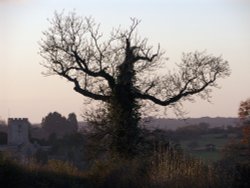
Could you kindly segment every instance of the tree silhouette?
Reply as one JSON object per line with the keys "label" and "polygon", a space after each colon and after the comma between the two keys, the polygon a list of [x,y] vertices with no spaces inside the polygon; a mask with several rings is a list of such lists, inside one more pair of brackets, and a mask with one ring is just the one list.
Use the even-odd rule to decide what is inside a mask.
{"label": "tree silhouette", "polygon": [[242,132],[243,130],[243,143],[248,144],[250,147],[250,98],[249,98],[246,100],[241,102],[239,108],[238,112],[240,120],[241,119],[243,123]]}
{"label": "tree silhouette", "polygon": [[239,118],[245,121],[249,121],[250,122],[249,118],[250,120],[250,98],[249,98],[246,100],[241,102],[239,108],[239,113],[238,111],[239,117]]}
{"label": "tree silhouette", "polygon": [[110,145],[113,150],[124,156],[133,156],[136,152],[136,147],[140,131],[138,125],[141,116],[139,110],[144,102],[165,106],[173,106],[184,100],[194,100],[193,96],[197,94],[203,99],[209,99],[212,87],[217,87],[216,80],[223,77],[229,76],[229,69],[228,62],[219,57],[208,55],[204,52],[196,52],[183,54],[182,61],[178,66],[179,70],[173,73],[169,72],[165,75],[159,74],[159,69],[164,66],[166,59],[163,52],[160,50],[160,46],[154,51],[153,47],[148,45],[147,39],[143,39],[138,35],[136,30],[140,21],[136,19],[132,18],[130,27],[124,30],[119,28],[113,30],[107,40],[99,30],[100,26],[90,17],[85,18],[79,17],[74,13],[64,16],[63,13],[55,13],[54,18],[50,21],[51,25],[47,31],[43,32],[43,37],[40,43],[40,54],[46,60],[42,63],[47,69],[46,75],[58,75],[73,83],[75,91],[86,97],[96,100],[104,102],[110,118],[110,127],[112,127],[112,141]]}
{"label": "tree silhouette", "polygon": [[68,115],[68,119],[67,120],[70,125],[75,133],[76,131],[77,133],[78,128],[78,124],[77,117],[75,113],[71,113]]}
{"label": "tree silhouette", "polygon": [[42,127],[46,133],[49,138],[53,140],[57,138],[60,138],[66,135],[69,135],[74,133],[77,132],[77,121],[76,116],[73,112],[68,115],[68,119],[67,119],[59,113],[57,112],[52,112],[54,113],[49,113],[47,116],[42,119],[42,124],[41,122]]}

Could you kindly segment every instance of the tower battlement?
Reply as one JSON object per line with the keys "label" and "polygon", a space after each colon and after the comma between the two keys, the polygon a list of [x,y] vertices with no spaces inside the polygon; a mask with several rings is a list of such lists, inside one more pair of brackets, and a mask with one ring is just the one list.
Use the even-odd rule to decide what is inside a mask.
{"label": "tower battlement", "polygon": [[16,121],[23,122],[28,122],[28,118],[8,118],[8,122],[18,122]]}

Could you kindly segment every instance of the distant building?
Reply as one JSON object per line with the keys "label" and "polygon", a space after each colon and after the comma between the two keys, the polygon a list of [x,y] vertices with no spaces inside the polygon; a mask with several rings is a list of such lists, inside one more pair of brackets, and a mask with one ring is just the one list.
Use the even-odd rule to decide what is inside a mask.
{"label": "distant building", "polygon": [[31,157],[38,149],[46,150],[50,149],[48,147],[44,148],[40,146],[36,143],[32,144],[29,139],[29,128],[30,124],[28,120],[28,118],[9,118],[8,121],[8,141],[7,145],[1,145],[0,147],[0,151],[7,152],[11,153],[13,157],[25,161]]}
{"label": "distant building", "polygon": [[30,124],[28,120],[28,118],[9,118],[8,121],[8,145],[14,145],[29,144],[29,128]]}

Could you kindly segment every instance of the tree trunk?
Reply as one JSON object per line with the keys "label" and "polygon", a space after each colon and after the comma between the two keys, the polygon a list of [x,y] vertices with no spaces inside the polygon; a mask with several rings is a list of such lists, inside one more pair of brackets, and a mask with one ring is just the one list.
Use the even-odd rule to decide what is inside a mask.
{"label": "tree trunk", "polygon": [[111,119],[112,125],[113,123],[115,133],[112,139],[112,149],[116,152],[122,156],[120,157],[130,158],[137,154],[137,147],[139,134],[139,130],[138,123],[140,119],[140,115],[138,112],[139,107],[135,98],[133,94],[133,89],[134,75],[133,64],[124,62],[119,68],[119,75],[117,79],[117,83],[113,93],[112,100],[110,104]]}

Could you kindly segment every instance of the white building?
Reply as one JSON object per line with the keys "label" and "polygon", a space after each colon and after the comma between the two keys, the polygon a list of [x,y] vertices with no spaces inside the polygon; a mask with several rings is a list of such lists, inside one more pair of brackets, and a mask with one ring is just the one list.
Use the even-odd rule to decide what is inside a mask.
{"label": "white building", "polygon": [[10,153],[12,157],[25,161],[36,152],[37,148],[35,144],[30,143],[29,136],[29,128],[30,124],[28,120],[28,118],[9,118],[8,121],[8,141],[7,145],[1,145],[0,147],[0,151]]}
{"label": "white building", "polygon": [[30,124],[28,120],[28,118],[9,118],[8,121],[8,145],[16,146],[21,145],[25,145],[29,144],[29,128]]}

